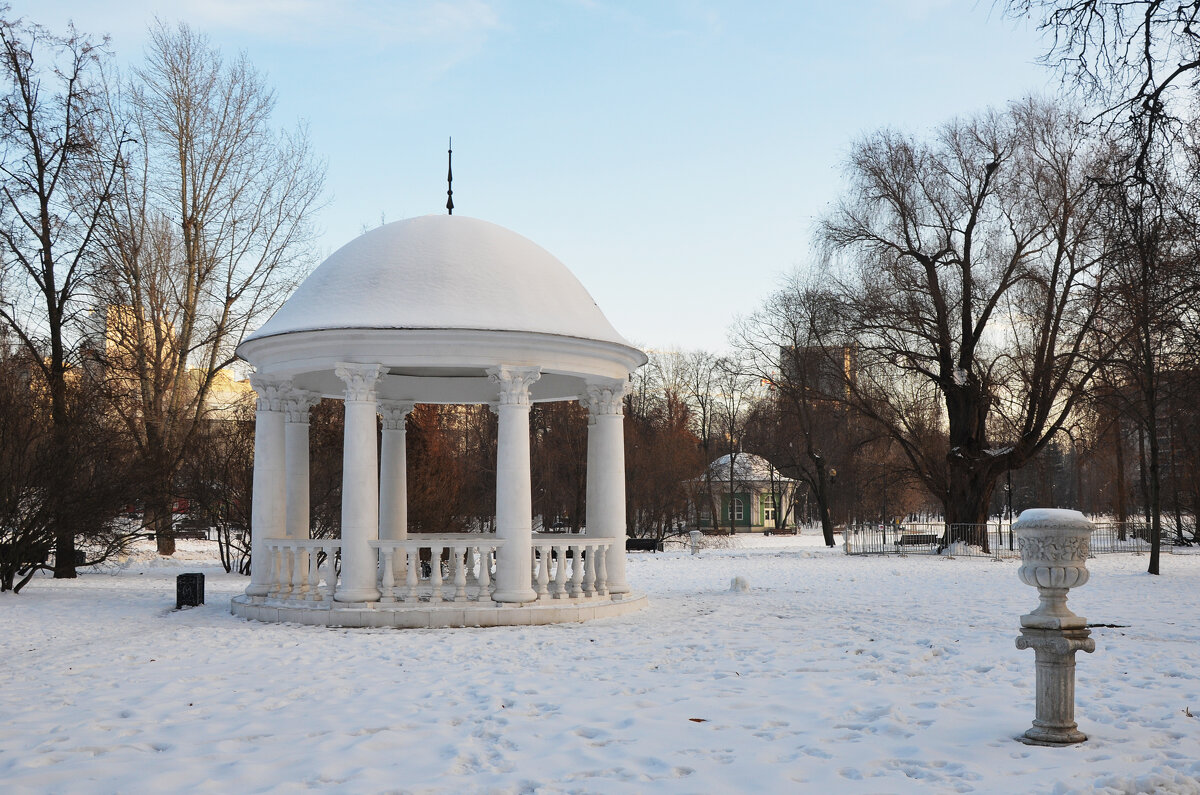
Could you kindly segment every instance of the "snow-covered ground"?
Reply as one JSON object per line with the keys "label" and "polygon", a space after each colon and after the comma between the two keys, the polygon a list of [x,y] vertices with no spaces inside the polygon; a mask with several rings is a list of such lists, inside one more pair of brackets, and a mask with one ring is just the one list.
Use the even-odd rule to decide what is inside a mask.
{"label": "snow-covered ground", "polygon": [[[0,662],[5,674],[0,706],[0,789],[6,793],[295,792],[816,792],[1200,792],[1200,556],[1164,555],[1162,577],[1145,575],[1145,556],[1107,556],[1091,560],[1092,581],[1071,593],[1071,607],[1094,623],[1121,626],[1093,629],[1098,651],[1078,656],[1077,719],[1091,740],[1069,748],[1028,747],[1013,740],[1033,718],[1033,652],[1015,649],[1019,615],[1036,605],[1036,591],[1019,583],[1015,563],[983,559],[849,558],[804,535],[799,538],[736,538],[739,548],[629,556],[629,579],[653,600],[643,613],[584,624],[470,630],[342,630],[245,622],[229,615],[228,601],[247,581],[220,571],[206,542],[184,542],[178,560],[159,560],[147,551],[124,568],[65,582],[38,579],[20,595],[0,594]],[[174,612],[174,575],[192,569],[206,572],[207,605]],[[749,581],[748,592],[730,592],[735,575]]]}

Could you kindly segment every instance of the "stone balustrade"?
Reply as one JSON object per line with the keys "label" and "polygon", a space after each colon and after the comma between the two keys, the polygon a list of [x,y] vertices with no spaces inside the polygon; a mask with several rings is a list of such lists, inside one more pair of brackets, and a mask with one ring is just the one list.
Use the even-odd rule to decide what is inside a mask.
{"label": "stone balustrade", "polygon": [[[373,540],[369,542],[378,559],[377,578],[380,606],[402,603],[491,602],[496,583],[497,557],[506,540],[482,534],[424,534],[401,540]],[[611,539],[551,534],[533,534],[530,555],[530,581],[538,602],[608,597],[607,554],[612,545]],[[341,542],[336,540],[266,539],[263,548],[268,558],[268,599],[296,603],[332,603],[338,587],[337,566]]]}
{"label": "stone balustrade", "polygon": [[332,602],[337,586],[336,563],[341,544],[336,540],[312,539],[265,539],[263,549],[268,558],[268,591],[265,598],[301,602]]}
{"label": "stone balustrade", "polygon": [[497,551],[504,546],[504,539],[478,534],[424,534],[401,540],[376,540],[369,543],[378,553],[380,603],[413,602],[489,602],[494,589]]}
{"label": "stone balustrade", "polygon": [[608,596],[606,555],[612,544],[612,539],[544,534],[534,534],[532,538],[532,556],[531,569],[534,588],[539,601],[550,599],[582,599]]}

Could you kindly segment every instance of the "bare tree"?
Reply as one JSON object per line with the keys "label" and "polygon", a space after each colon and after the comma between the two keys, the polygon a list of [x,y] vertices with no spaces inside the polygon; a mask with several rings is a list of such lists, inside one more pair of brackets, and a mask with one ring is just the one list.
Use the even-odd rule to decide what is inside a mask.
{"label": "bare tree", "polygon": [[830,327],[832,300],[823,290],[794,276],[789,285],[771,296],[760,311],[738,323],[734,339],[751,374],[770,386],[759,412],[758,423],[773,426],[773,432],[759,432],[756,446],[774,453],[770,460],[779,464],[787,475],[805,483],[816,504],[826,546],[834,546],[833,492],[839,466],[842,472],[842,489],[846,488],[851,459],[866,440],[860,432],[863,423],[845,399],[848,384],[856,379],[857,352],[851,344],[825,348],[832,336]]}
{"label": "bare tree", "polygon": [[696,504],[705,503],[714,530],[719,532],[721,527],[721,514],[716,500],[713,479],[713,471],[708,465],[714,461],[718,447],[716,430],[718,419],[717,398],[720,357],[706,351],[693,351],[682,355],[683,360],[679,380],[684,384],[684,396],[690,409],[694,432],[699,441],[704,466],[701,485],[696,498]]}
{"label": "bare tree", "polygon": [[[49,407],[53,449],[59,465],[46,473],[51,479],[45,486],[60,496],[81,488],[87,472],[77,471],[71,449],[89,429],[72,426],[67,370],[79,363],[80,312],[97,273],[97,226],[104,211],[125,136],[117,133],[113,150],[105,156],[92,134],[99,107],[96,77],[106,49],[70,27],[64,36],[54,35],[36,24],[0,19],[0,72],[5,82],[0,103],[0,246],[3,256],[0,319],[23,349],[42,384]],[[55,578],[75,577],[75,537],[86,530],[93,517],[70,515],[60,509],[47,519],[55,537]]]}
{"label": "bare tree", "polygon": [[530,416],[531,442],[532,496],[534,515],[542,517],[543,526],[547,526],[562,519],[577,532],[582,525],[585,510],[587,445],[587,410],[577,402],[556,401],[532,405]]}
{"label": "bare tree", "polygon": [[110,107],[114,130],[127,117],[142,144],[135,157],[123,158],[116,198],[105,218],[104,239],[111,276],[104,299],[109,307],[107,366],[111,382],[124,397],[116,405],[138,447],[144,467],[146,525],[156,533],[160,554],[172,554],[171,512],[179,471],[207,415],[214,378],[235,361],[234,350],[242,337],[278,305],[307,262],[311,232],[310,220],[323,188],[323,166],[314,160],[304,129],[280,133],[270,125],[275,96],[243,54],[228,64],[206,38],[184,25],[171,29],[160,23],[153,27],[146,61],[124,89],[126,100]]}
{"label": "bare tree", "polygon": [[464,500],[463,485],[466,472],[473,464],[468,458],[462,445],[463,418],[465,413],[463,407],[432,404],[418,404],[409,416],[407,438],[409,475],[407,497],[408,521],[413,532],[463,532],[468,529],[471,517]]}
{"label": "bare tree", "polygon": [[693,412],[685,397],[688,369],[688,357],[678,351],[651,351],[649,364],[634,373],[633,391],[626,399],[625,424],[627,523],[633,536],[661,540],[682,533],[695,497],[695,485],[700,478],[705,464],[699,439],[693,431]]}
{"label": "bare tree", "polygon": [[1065,81],[1099,109],[1094,119],[1133,145],[1131,177],[1140,179],[1153,168],[1152,147],[1181,134],[1194,115],[1194,91],[1200,84],[1200,0],[1006,0],[1005,7],[1014,16],[1039,16],[1040,27],[1052,35],[1052,45],[1044,60],[1061,71]]}
{"label": "bare tree", "polygon": [[[1100,302],[1103,250],[1096,228],[1097,192],[1090,178],[1094,147],[1072,115],[1044,102],[1025,101],[1004,112],[947,123],[929,143],[886,130],[870,135],[854,147],[847,169],[850,183],[847,195],[822,224],[822,237],[831,254],[846,257],[835,299],[840,315],[826,347],[854,344],[858,355],[857,378],[846,382],[848,400],[892,436],[928,488],[942,500],[952,537],[986,547],[986,534],[981,531],[996,479],[1039,452],[1068,420],[1098,364],[1083,353],[1094,332]],[[937,417],[910,413],[913,406],[927,406],[932,395],[941,403]],[[946,447],[928,444],[931,431],[945,428]]]}
{"label": "bare tree", "polygon": [[[738,358],[727,356],[718,359],[715,364],[714,420],[715,442],[725,453],[728,461],[728,469],[724,474],[724,486],[726,490],[730,533],[736,533],[736,517],[734,509],[735,492],[747,489],[744,480],[739,478],[740,473],[749,472],[749,467],[739,463],[743,450],[743,443],[749,412],[760,392],[761,380],[752,374],[750,367]],[[743,505],[744,514],[748,519],[751,505]],[[713,473],[705,474],[709,480],[710,496]]]}
{"label": "bare tree", "polygon": [[123,443],[123,438],[104,414],[104,403],[85,375],[69,379],[65,392],[66,414],[69,429],[87,428],[87,433],[71,433],[70,489],[60,492],[62,461],[50,409],[39,374],[39,368],[22,348],[12,352],[4,334],[0,334],[0,545],[0,591],[20,591],[38,571],[53,568],[64,552],[56,544],[62,516],[74,523],[75,542],[71,554],[71,566],[94,565],[127,550],[138,533],[119,515],[134,493],[121,474],[130,464],[131,453]]}
{"label": "bare tree", "polygon": [[1196,138],[1196,90],[1200,85],[1200,2],[1183,0],[1010,0],[1004,4],[1011,14],[1039,17],[1041,27],[1054,37],[1045,61],[1060,71],[1067,86],[1097,109],[1092,122],[1113,141],[1114,156],[1101,184],[1108,197],[1113,240],[1117,243],[1120,295],[1116,296],[1122,327],[1128,334],[1128,353],[1116,370],[1115,396],[1137,395],[1124,406],[1138,423],[1144,500],[1152,541],[1149,571],[1158,574],[1161,524],[1159,413],[1167,396],[1161,393],[1166,368],[1177,370],[1167,381],[1176,386],[1195,365],[1180,367],[1177,352],[1187,348],[1168,330],[1182,315],[1178,301],[1189,301],[1197,280],[1193,268],[1179,266],[1179,236],[1168,231],[1181,226],[1196,228],[1197,218],[1194,188],[1183,203],[1176,186],[1195,177],[1194,163],[1189,162]]}
{"label": "bare tree", "polygon": [[1108,180],[1104,216],[1109,238],[1111,272],[1100,329],[1117,343],[1104,374],[1113,386],[1107,390],[1123,414],[1144,430],[1145,450],[1146,509],[1149,517],[1151,550],[1148,571],[1159,574],[1162,527],[1163,438],[1170,439],[1169,458],[1173,471],[1175,434],[1167,433],[1165,407],[1172,402],[1172,394],[1184,387],[1195,356],[1183,336],[1184,321],[1200,288],[1195,271],[1196,262],[1194,214],[1177,202],[1181,186],[1172,179],[1172,169],[1159,167],[1137,180]]}
{"label": "bare tree", "polygon": [[254,404],[246,404],[236,408],[222,420],[206,422],[198,431],[179,473],[181,487],[188,494],[191,510],[203,517],[207,526],[215,528],[220,559],[225,571],[249,575],[251,559],[250,517],[252,502],[254,445]]}

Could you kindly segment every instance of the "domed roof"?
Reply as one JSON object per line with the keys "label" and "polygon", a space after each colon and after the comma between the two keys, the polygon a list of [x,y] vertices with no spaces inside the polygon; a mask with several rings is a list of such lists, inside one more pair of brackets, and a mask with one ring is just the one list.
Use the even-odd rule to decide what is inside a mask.
{"label": "domed roof", "polygon": [[247,341],[294,332],[327,329],[464,329],[532,332],[631,345],[616,332],[581,283],[559,260],[530,240],[498,225],[463,216],[429,215],[385,224],[352,240],[328,257]]}
{"label": "domed roof", "polygon": [[[789,481],[790,479],[783,476],[765,459],[756,455],[745,453],[738,453],[734,467],[734,480],[751,482],[760,481]],[[711,477],[716,480],[728,480],[730,476],[730,462],[731,456],[727,454],[718,458],[711,462],[708,468]]]}

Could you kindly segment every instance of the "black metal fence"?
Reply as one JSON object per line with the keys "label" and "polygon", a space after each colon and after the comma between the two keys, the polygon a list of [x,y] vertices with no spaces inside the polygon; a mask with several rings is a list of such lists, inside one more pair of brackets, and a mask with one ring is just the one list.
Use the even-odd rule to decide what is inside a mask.
{"label": "black metal fence", "polygon": [[[871,524],[858,523],[847,526],[843,533],[843,545],[847,555],[893,554],[938,555],[942,554],[969,557],[988,557],[996,559],[1020,558],[1019,548],[1010,523],[1006,521],[975,525],[936,523]],[[1091,554],[1143,553],[1150,551],[1150,527],[1143,523],[1096,522],[1090,541]],[[1162,548],[1170,553],[1183,540],[1179,535],[1163,531]]]}

